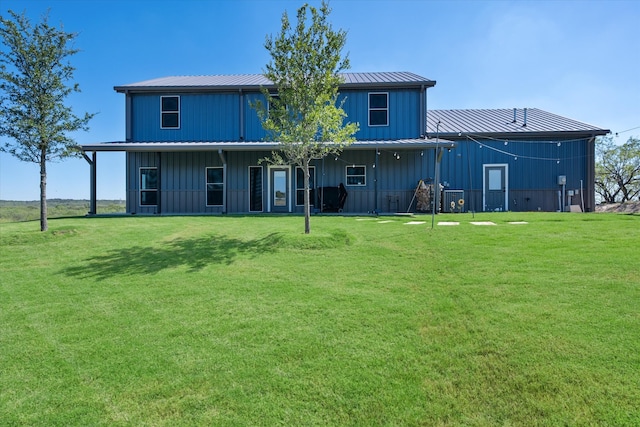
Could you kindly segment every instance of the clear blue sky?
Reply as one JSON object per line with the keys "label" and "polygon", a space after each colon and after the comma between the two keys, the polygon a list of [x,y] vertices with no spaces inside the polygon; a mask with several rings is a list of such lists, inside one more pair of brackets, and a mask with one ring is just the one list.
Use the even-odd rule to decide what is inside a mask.
{"label": "clear blue sky", "polygon": [[[332,0],[332,24],[348,31],[347,49],[353,71],[409,71],[437,81],[436,87],[428,90],[428,109],[473,108],[538,108],[620,133],[619,142],[640,134],[640,0],[483,1],[479,0]],[[26,11],[34,23],[50,8],[50,24],[63,24],[66,31],[79,33],[75,45],[82,51],[71,59],[81,91],[69,100],[78,116],[86,111],[99,113],[90,123],[91,131],[74,134],[78,143],[124,140],[124,95],[115,93],[112,86],[172,75],[260,73],[269,59],[263,44],[266,34],[277,34],[284,10],[293,18],[301,0],[1,0],[0,11],[4,16],[7,10]],[[0,200],[37,200],[39,196],[38,166],[20,161],[5,153],[0,153]],[[84,159],[70,159],[49,166],[48,198],[89,198],[89,167]],[[98,153],[98,199],[125,199],[124,155],[120,153]]]}

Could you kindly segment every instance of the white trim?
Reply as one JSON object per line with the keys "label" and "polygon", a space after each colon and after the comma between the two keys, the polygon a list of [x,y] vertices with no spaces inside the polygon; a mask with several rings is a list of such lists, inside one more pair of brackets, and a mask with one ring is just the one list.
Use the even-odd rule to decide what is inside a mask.
{"label": "white trim", "polygon": [[[367,95],[368,107],[367,111],[368,119],[368,127],[389,127],[389,106],[390,102],[389,97],[389,92],[368,92]],[[372,108],[370,104],[371,95],[386,95],[386,108]],[[371,111],[386,111],[386,124],[371,124]]]}
{"label": "white trim", "polygon": [[[299,169],[303,171],[305,170],[301,167],[296,165],[295,170],[295,176],[293,177],[294,181],[294,190],[296,193],[294,198],[295,200],[295,205],[296,207],[300,206],[304,206],[304,201],[303,204],[297,204],[297,191],[301,190],[297,187],[297,170]],[[313,180],[314,188],[316,183],[316,178],[315,171],[316,167],[310,165],[309,168],[311,171],[313,168]]]}
{"label": "white trim", "polygon": [[[159,190],[157,187],[158,175],[158,166],[140,166],[138,176],[138,207],[147,207],[158,206],[157,201],[158,194]],[[156,189],[143,189],[142,186],[142,173],[141,173],[143,169],[156,170]],[[141,196],[143,190],[148,192],[152,191],[156,191],[156,204],[142,204],[142,198]]]}
{"label": "white trim", "polygon": [[[356,186],[365,187],[367,184],[367,169],[366,165],[359,165],[354,164],[350,165],[346,165],[345,168],[345,186],[347,186],[358,187]],[[356,177],[363,176],[364,178],[364,183],[362,184],[349,184],[348,179],[349,177],[348,172],[348,168],[354,168],[355,166],[355,168],[360,167],[364,168],[364,173],[363,175],[357,174],[359,175],[352,175],[350,176]]]}
{"label": "white trim", "polygon": [[483,211],[486,211],[486,188],[487,184],[486,179],[486,168],[504,167],[505,172],[504,183],[505,187],[504,196],[505,197],[504,204],[504,211],[509,211],[509,205],[508,203],[509,199],[509,165],[505,163],[501,164],[483,164],[482,177],[483,175],[482,199],[482,203]]}
{"label": "white trim", "polygon": [[[224,205],[225,188],[226,182],[225,170],[224,166],[209,166],[205,168],[205,207],[223,207]],[[208,177],[208,169],[221,169],[223,173],[222,187],[223,199],[221,204],[208,204],[208,184],[211,184],[207,181]],[[213,184],[220,184],[218,183],[210,183]]]}
{"label": "white trim", "polygon": [[249,165],[248,168],[248,189],[247,187],[248,193],[248,212],[264,212],[264,185],[263,183],[260,190],[262,194],[261,210],[257,211],[251,209],[251,168],[260,168],[260,175],[264,181],[264,171],[263,166],[259,165]]}
{"label": "white trim", "polygon": [[[181,97],[178,95],[165,95],[160,97],[160,128],[162,129],[175,130],[179,130],[181,127]],[[173,113],[177,114],[178,118],[178,127],[167,127],[163,126],[163,114]],[[178,104],[177,111],[164,111],[162,106],[164,98],[177,98]]]}
{"label": "white trim", "polygon": [[267,212],[272,212],[271,199],[271,189],[272,185],[271,178],[271,173],[272,169],[283,169],[287,170],[288,174],[287,190],[288,194],[288,212],[292,212],[292,198],[291,183],[292,179],[291,172],[291,165],[268,165],[267,188]]}

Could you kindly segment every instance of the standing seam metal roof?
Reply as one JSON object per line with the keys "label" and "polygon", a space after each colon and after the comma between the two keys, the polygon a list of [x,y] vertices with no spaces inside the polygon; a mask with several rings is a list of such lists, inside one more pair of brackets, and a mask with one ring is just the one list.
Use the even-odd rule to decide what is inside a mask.
{"label": "standing seam metal roof", "polygon": [[[236,75],[214,75],[192,76],[171,76],[148,80],[114,87],[115,91],[122,92],[130,90],[144,90],[183,89],[204,89],[257,88],[273,86],[272,82],[261,74],[240,74]],[[413,73],[405,72],[372,72],[368,73],[340,73],[344,80],[342,87],[373,86],[378,85],[403,86],[434,86],[436,82]]]}
{"label": "standing seam metal roof", "polygon": [[564,117],[535,108],[526,108],[526,126],[524,109],[515,109],[515,122],[514,118],[514,109],[472,109],[450,110],[428,110],[427,129],[430,135],[435,134],[437,129],[437,122],[440,121],[439,130],[440,135],[464,133],[462,134],[524,134],[558,132],[592,133],[596,135],[604,135],[610,131],[601,128]]}

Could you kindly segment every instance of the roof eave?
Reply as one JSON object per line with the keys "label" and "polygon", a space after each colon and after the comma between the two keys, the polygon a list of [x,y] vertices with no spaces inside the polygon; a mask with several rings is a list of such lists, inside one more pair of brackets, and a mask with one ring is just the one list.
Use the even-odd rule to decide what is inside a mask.
{"label": "roof eave", "polygon": [[[272,84],[270,85],[200,85],[196,86],[192,85],[188,86],[140,86],[130,85],[114,86],[114,90],[119,93],[155,93],[178,92],[186,93],[193,92],[218,92],[241,91],[259,91],[263,88],[270,89],[276,89],[276,85]],[[414,89],[429,88],[435,86],[436,81],[430,80],[425,81],[411,82],[394,82],[384,83],[380,82],[368,83],[344,83],[339,86],[339,90],[344,89],[369,89],[373,90],[388,89],[401,89],[405,88]]]}
{"label": "roof eave", "polygon": [[[85,152],[156,152],[213,151],[217,150],[232,151],[272,151],[279,149],[279,144],[272,142],[243,142],[239,141],[223,142],[183,142],[179,143],[165,142],[137,142],[115,141],[111,142],[82,144],[78,147]],[[444,148],[451,149],[457,147],[457,142],[440,138],[438,139],[430,138],[428,139],[412,139],[385,141],[355,141],[345,148],[349,150],[362,150],[380,148],[385,148],[397,150],[426,149]]]}
{"label": "roof eave", "polygon": [[[509,139],[538,138],[552,138],[556,139],[562,137],[567,139],[576,138],[587,138],[606,135],[610,133],[610,130],[604,129],[598,129],[596,130],[564,131],[542,131],[520,132],[440,132],[439,135],[442,138],[455,140],[466,139],[466,136],[486,138]],[[436,134],[430,131],[429,136],[433,136]]]}

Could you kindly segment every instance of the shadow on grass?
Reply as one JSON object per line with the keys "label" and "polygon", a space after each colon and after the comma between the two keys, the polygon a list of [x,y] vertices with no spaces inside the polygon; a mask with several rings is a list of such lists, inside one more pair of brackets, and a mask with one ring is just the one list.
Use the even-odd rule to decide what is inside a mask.
{"label": "shadow on grass", "polygon": [[252,257],[277,250],[282,240],[282,235],[278,233],[273,233],[263,238],[247,241],[221,236],[208,236],[191,239],[179,239],[165,243],[161,246],[146,247],[140,246],[111,250],[104,254],[92,256],[86,259],[80,264],[63,269],[62,273],[70,276],[103,280],[118,275],[129,275],[152,274],[168,269],[186,266],[192,272],[198,271],[211,264],[231,264],[240,255]]}

